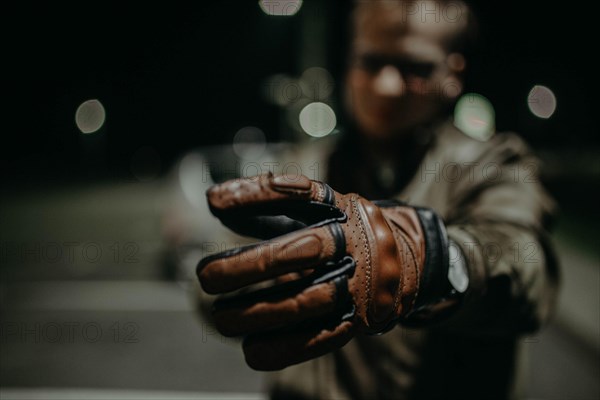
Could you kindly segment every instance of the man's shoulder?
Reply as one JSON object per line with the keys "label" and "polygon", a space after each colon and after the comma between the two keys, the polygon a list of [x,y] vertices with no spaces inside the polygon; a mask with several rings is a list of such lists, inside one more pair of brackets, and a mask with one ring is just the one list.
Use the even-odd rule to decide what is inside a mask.
{"label": "man's shoulder", "polygon": [[436,135],[436,141],[433,151],[438,153],[438,157],[442,159],[446,162],[473,162],[490,161],[494,160],[499,162],[515,160],[530,155],[531,151],[524,139],[516,133],[510,131],[496,132],[485,140],[481,140],[467,134],[458,128],[449,120],[441,126]]}

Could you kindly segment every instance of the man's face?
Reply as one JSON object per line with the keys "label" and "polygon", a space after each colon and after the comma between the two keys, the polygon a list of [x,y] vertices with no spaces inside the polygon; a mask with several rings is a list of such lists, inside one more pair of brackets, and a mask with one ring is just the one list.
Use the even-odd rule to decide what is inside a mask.
{"label": "man's face", "polygon": [[418,16],[412,18],[403,13],[401,8],[388,9],[375,7],[359,14],[355,28],[356,34],[352,51],[352,59],[346,83],[349,96],[351,113],[362,133],[373,138],[386,139],[406,133],[438,116],[447,102],[453,100],[462,91],[462,84],[457,74],[464,68],[464,59],[457,53],[448,54],[443,44],[443,37],[451,33],[458,26],[450,26],[451,22],[429,22],[435,18],[430,17],[424,21]]}

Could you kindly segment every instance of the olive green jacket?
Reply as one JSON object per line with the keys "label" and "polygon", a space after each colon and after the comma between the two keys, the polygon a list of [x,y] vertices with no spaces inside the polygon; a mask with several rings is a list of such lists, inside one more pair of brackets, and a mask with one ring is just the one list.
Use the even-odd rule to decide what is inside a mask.
{"label": "olive green jacket", "polygon": [[[431,207],[444,219],[449,236],[463,251],[469,273],[469,286],[459,311],[443,322],[417,329],[399,326],[381,336],[358,336],[341,349],[317,359],[269,374],[268,390],[273,398],[295,399],[488,399],[521,398],[522,357],[519,338],[537,331],[552,313],[558,288],[558,267],[547,238],[547,224],[556,207],[539,183],[539,164],[520,137],[511,133],[497,134],[485,142],[468,137],[447,121],[436,129],[430,147],[410,183],[395,197],[412,205]],[[307,144],[284,158],[298,163],[306,175],[313,179],[325,180],[328,155],[335,146],[335,138]]]}

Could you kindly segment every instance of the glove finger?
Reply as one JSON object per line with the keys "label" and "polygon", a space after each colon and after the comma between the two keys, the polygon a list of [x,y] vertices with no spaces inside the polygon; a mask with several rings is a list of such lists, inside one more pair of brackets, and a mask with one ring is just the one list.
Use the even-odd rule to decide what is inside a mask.
{"label": "glove finger", "polygon": [[255,177],[233,180],[211,187],[207,192],[208,203],[212,213],[220,219],[226,226],[240,234],[263,238],[270,238],[309,226],[324,221],[344,217],[343,213],[335,207],[335,192],[327,185],[321,182],[313,181],[302,175],[290,176],[285,175],[275,176],[270,173]]}
{"label": "glove finger", "polygon": [[207,192],[208,202],[212,211],[216,213],[249,207],[253,205],[269,203],[275,203],[285,200],[292,200],[315,201],[333,205],[334,199],[333,190],[321,182],[313,181],[302,175],[280,175],[276,176],[270,173],[254,177],[230,180],[212,187]]}
{"label": "glove finger", "polygon": [[213,313],[214,320],[218,331],[225,336],[243,336],[253,333],[276,329],[287,325],[296,324],[305,320],[318,317],[334,311],[337,305],[336,282],[329,282],[310,287],[294,296],[287,296],[278,300],[266,301],[260,301],[246,307],[241,305],[236,307],[224,307]]}
{"label": "glove finger", "polygon": [[337,312],[337,316],[351,301],[348,290],[348,276],[352,275],[355,265],[351,258],[347,257],[338,264],[331,264],[327,267],[309,276],[250,293],[244,294],[230,298],[221,298],[215,301],[213,315],[217,329],[225,336],[238,336],[285,327],[289,327],[301,322]]}
{"label": "glove finger", "polygon": [[203,289],[210,294],[224,293],[239,289],[245,286],[289,273],[311,268],[323,264],[329,260],[341,258],[345,251],[345,242],[343,233],[338,224],[330,224],[324,226],[302,230],[268,241],[209,256],[200,261],[197,270],[197,274]]}
{"label": "glove finger", "polygon": [[300,331],[275,332],[271,333],[251,335],[246,337],[243,343],[243,350],[247,364],[253,369],[261,371],[274,371],[315,358],[342,347],[355,335],[352,321],[345,320],[340,323],[331,327],[314,326]]}

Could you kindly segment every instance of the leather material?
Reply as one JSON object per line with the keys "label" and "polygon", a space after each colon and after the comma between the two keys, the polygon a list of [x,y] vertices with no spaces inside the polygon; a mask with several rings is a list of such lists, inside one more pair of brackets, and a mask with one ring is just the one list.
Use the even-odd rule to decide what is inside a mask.
{"label": "leather material", "polygon": [[[423,270],[428,263],[444,257],[437,254],[442,241],[423,231],[423,221],[415,208],[400,204],[385,203],[380,207],[356,194],[341,194],[334,191],[326,184],[303,177],[276,176],[266,174],[254,178],[229,181],[211,188],[207,193],[210,209],[226,226],[239,233],[270,239],[260,243],[208,257],[200,261],[197,272],[202,288],[210,294],[225,294],[215,303],[213,313],[217,329],[225,336],[245,336],[243,346],[247,363],[257,370],[275,370],[319,356],[342,346],[357,334],[380,334],[414,311],[416,304],[426,302],[421,299],[423,277],[431,275]],[[428,255],[427,237],[436,239],[435,254]],[[256,290],[247,286],[258,283],[264,287]],[[273,238],[274,233],[284,234]]]}

